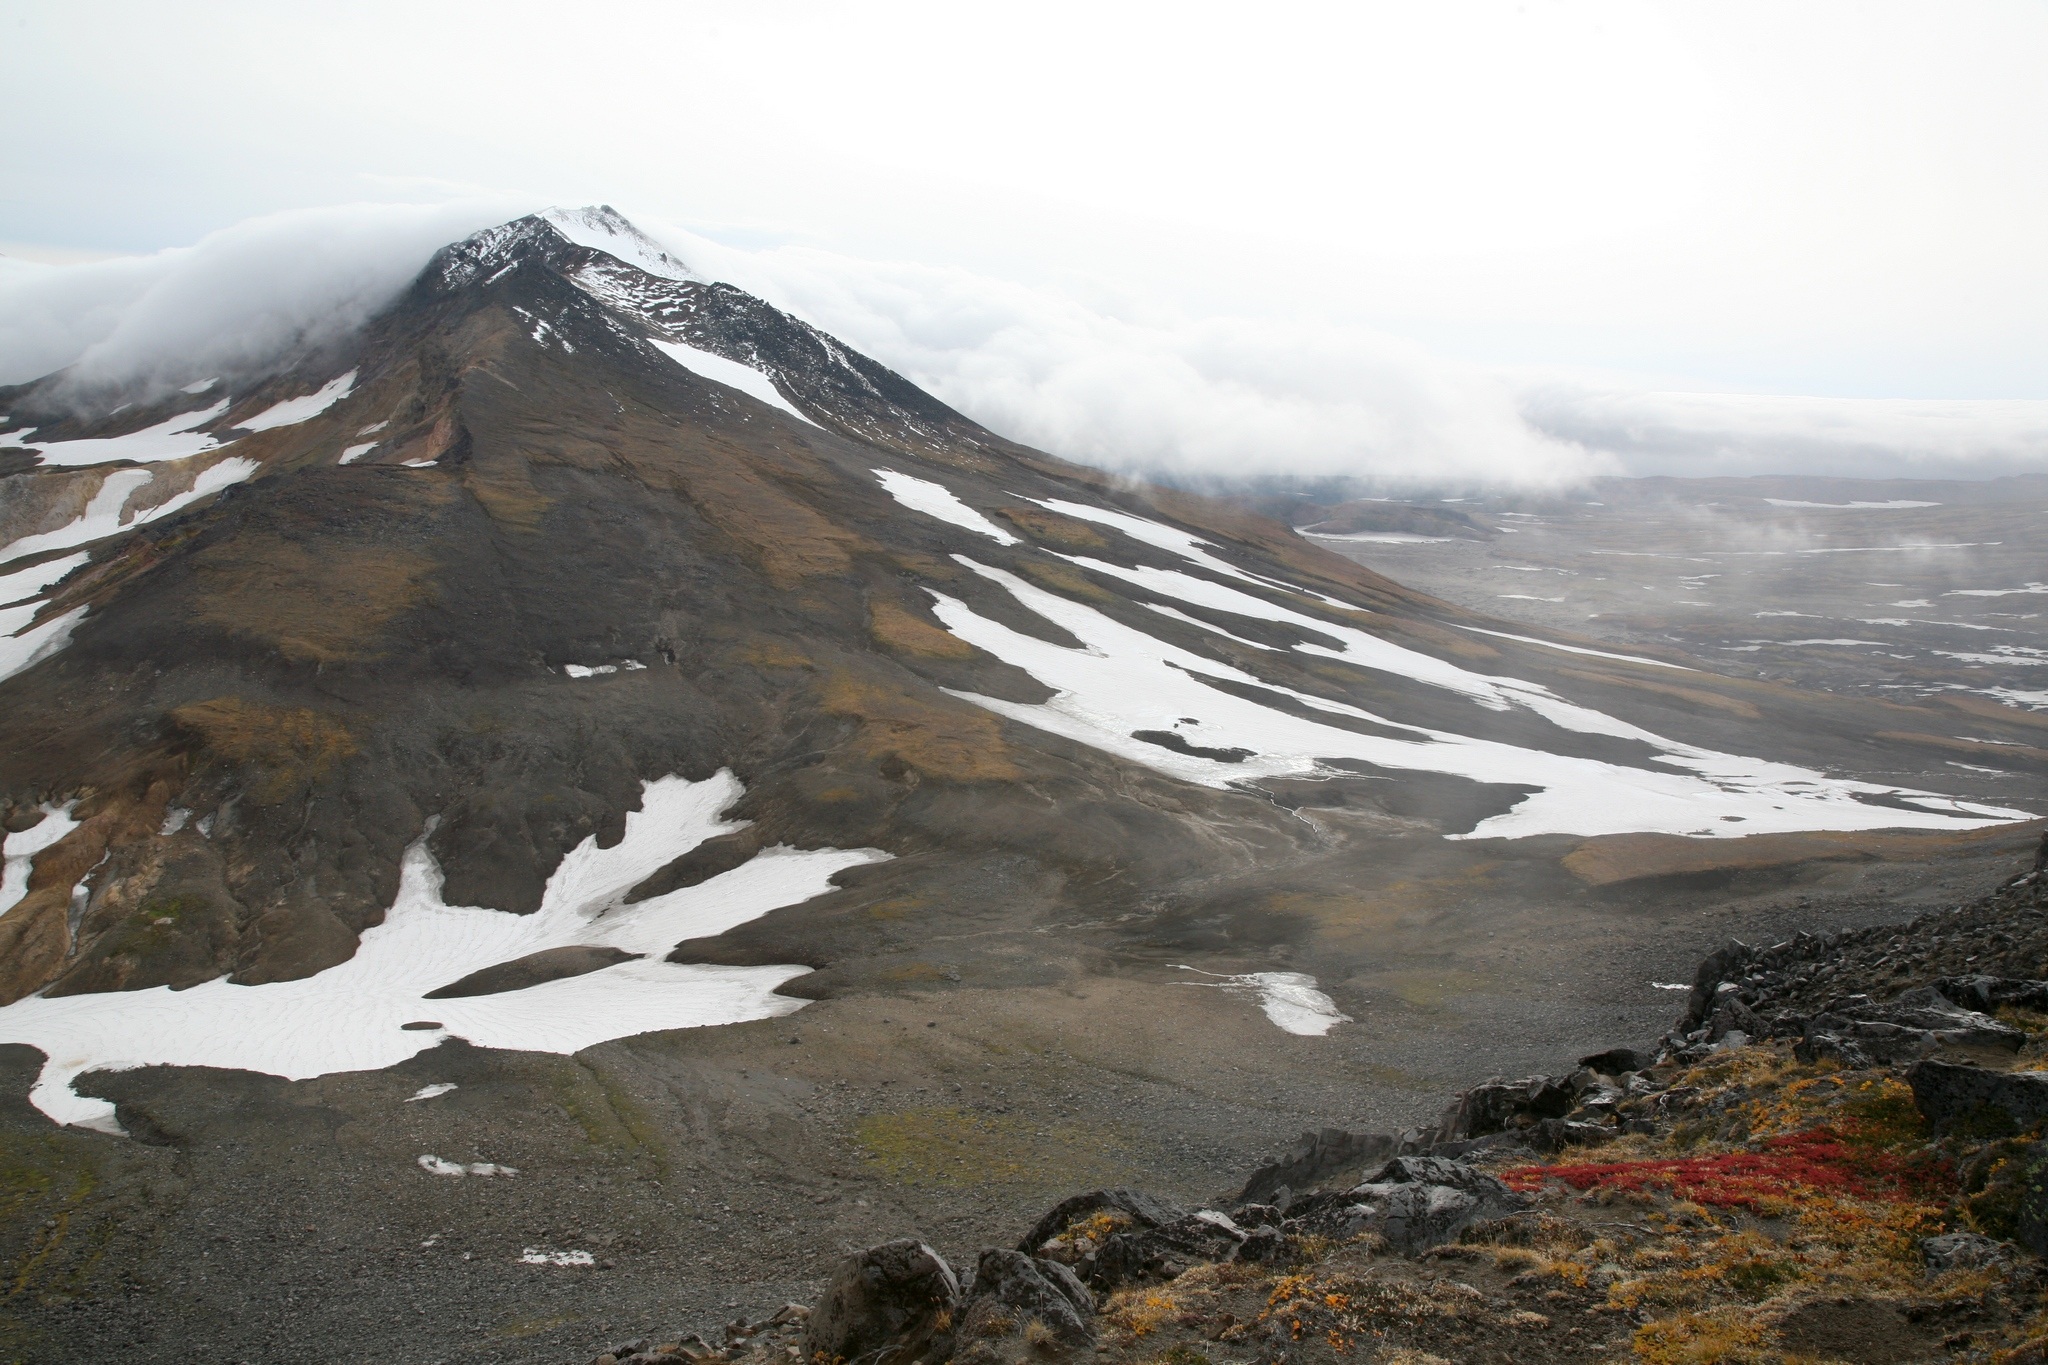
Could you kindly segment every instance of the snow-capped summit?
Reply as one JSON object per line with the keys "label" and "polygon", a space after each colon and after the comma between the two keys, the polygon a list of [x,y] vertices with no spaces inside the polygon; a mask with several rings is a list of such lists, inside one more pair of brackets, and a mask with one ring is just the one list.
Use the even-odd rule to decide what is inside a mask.
{"label": "snow-capped summit", "polygon": [[572,243],[607,253],[650,275],[673,280],[703,281],[699,275],[607,204],[571,209],[552,207],[538,215]]}

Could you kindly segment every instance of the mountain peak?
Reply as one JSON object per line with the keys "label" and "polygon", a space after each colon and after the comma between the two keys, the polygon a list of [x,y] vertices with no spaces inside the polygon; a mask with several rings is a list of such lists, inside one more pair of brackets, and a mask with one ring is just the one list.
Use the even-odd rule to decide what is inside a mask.
{"label": "mountain peak", "polygon": [[552,207],[535,216],[545,221],[571,243],[607,253],[651,275],[674,280],[701,281],[705,279],[607,204],[571,209]]}
{"label": "mountain peak", "polygon": [[475,233],[440,250],[426,275],[448,289],[497,278],[506,268],[522,260],[554,261],[562,250],[577,248],[601,253],[645,276],[677,283],[709,282],[607,204],[577,208],[552,207]]}

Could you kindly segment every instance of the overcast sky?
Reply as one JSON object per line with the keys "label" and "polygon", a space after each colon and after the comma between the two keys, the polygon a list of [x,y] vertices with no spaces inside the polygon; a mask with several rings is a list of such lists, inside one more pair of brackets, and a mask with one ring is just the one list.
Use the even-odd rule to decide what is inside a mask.
{"label": "overcast sky", "polygon": [[[9,129],[0,158],[0,254],[52,263],[183,246],[252,218],[355,202],[428,204],[449,223],[553,203],[609,202],[900,368],[1003,430],[1088,458],[1235,468],[1254,457],[1275,468],[1499,472],[1804,467],[1936,473],[2048,468],[2048,5],[2032,4],[1484,4],[1296,6],[713,3],[0,3]],[[91,339],[127,306],[104,269],[5,311],[19,263],[0,275],[0,369],[29,327]],[[421,215],[339,220],[417,251]],[[1668,397],[1675,391],[1824,399],[1824,404]],[[315,213],[270,242],[318,240]]]}

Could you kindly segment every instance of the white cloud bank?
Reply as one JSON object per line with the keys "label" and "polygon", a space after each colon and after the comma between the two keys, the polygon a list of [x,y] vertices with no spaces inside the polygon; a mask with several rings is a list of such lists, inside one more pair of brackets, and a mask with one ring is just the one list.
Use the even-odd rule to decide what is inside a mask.
{"label": "white cloud bank", "polygon": [[81,385],[151,380],[166,382],[257,371],[357,328],[402,291],[436,248],[508,216],[504,207],[471,201],[438,205],[356,204],[265,215],[210,234],[191,247],[74,265],[17,267],[0,273],[0,384],[20,383],[72,364]]}
{"label": "white cloud bank", "polygon": [[[761,295],[851,343],[1000,433],[1074,459],[1135,472],[1189,476],[1348,475],[1396,485],[1559,487],[1604,474],[1826,473],[1972,477],[2048,467],[2048,401],[1854,400],[1618,390],[1449,361],[1397,336],[1317,319],[1122,316],[1062,292],[956,268],[874,260],[795,246],[743,250],[644,218],[640,224],[698,270]],[[469,201],[439,206],[353,205],[252,218],[187,247],[145,257],[0,272],[0,382],[19,382],[75,362],[81,380],[183,379],[259,368],[360,324],[398,293],[439,246],[517,210]]]}
{"label": "white cloud bank", "polygon": [[2048,400],[1870,399],[1655,391],[1617,392],[1547,384],[1526,393],[1522,411],[1531,426],[1554,437],[1614,453],[1636,474],[1705,475],[1800,473],[1863,477],[1982,477],[2048,470]]}

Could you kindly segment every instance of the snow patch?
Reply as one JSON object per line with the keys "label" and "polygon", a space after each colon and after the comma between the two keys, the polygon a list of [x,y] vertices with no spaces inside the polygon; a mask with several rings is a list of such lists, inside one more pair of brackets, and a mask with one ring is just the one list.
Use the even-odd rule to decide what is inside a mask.
{"label": "snow patch", "polygon": [[1304,530],[1298,533],[1312,539],[1345,542],[1388,544],[1427,544],[1448,543],[1456,538],[1420,535],[1414,533],[1384,532],[1324,533]]}
{"label": "snow patch", "polygon": [[[110,1103],[77,1094],[71,1082],[84,1073],[154,1065],[209,1066],[257,1071],[291,1079],[388,1067],[455,1036],[481,1047],[569,1054],[621,1036],[782,1016],[806,1003],[773,992],[806,967],[687,964],[663,960],[678,943],[723,932],[777,908],[827,893],[836,873],[890,856],[874,849],[800,851],[776,845],[731,871],[693,886],[629,905],[624,895],[654,872],[708,838],[743,827],[720,816],[743,791],[729,770],[699,783],[672,776],[647,783],[618,845],[599,849],[594,834],[568,853],[548,881],[540,909],[529,916],[444,904],[442,875],[423,834],[403,854],[399,892],[383,923],[366,931],[351,959],[302,980],[246,986],[221,978],[175,992],[167,988],[25,999],[0,1009],[0,1041],[30,1044],[47,1055],[30,1100],[57,1123],[113,1122]],[[482,969],[548,949],[582,945],[615,947],[639,956],[603,969],[504,993],[427,1001],[424,995]],[[438,1030],[407,1030],[403,1025],[426,1018],[443,1022]]]}
{"label": "snow patch", "polygon": [[471,1176],[494,1177],[513,1177],[519,1174],[519,1169],[497,1163],[483,1162],[464,1163],[449,1161],[432,1154],[422,1154],[416,1163],[424,1170],[433,1175],[458,1177]]}
{"label": "snow patch", "polygon": [[1063,515],[1111,527],[1143,543],[1166,550],[1212,571],[1264,588],[1277,588],[1293,594],[1307,596],[1331,605],[1360,610],[1352,605],[1293,584],[1252,574],[1210,554],[1213,544],[1189,533],[1148,519],[1057,499],[1048,500],[1026,499]]}
{"label": "snow patch", "polygon": [[352,393],[358,371],[351,370],[331,381],[312,394],[280,402],[253,417],[236,423],[239,429],[251,432],[258,432],[302,423],[322,413],[334,404]]}
{"label": "snow patch", "polygon": [[567,240],[577,245],[604,252],[651,275],[681,281],[700,281],[704,279],[609,206],[589,206],[577,209],[549,208],[539,215]]}
{"label": "snow patch", "polygon": [[256,461],[240,457],[224,458],[199,474],[191,488],[155,506],[141,509],[124,519],[124,509],[134,493],[152,482],[154,476],[147,470],[119,470],[108,473],[84,512],[72,522],[53,531],[25,536],[0,549],[0,564],[29,555],[86,544],[174,513],[225,487],[246,480],[261,468]]}
{"label": "snow patch", "polygon": [[1004,546],[1021,543],[1019,538],[1001,529],[980,512],[970,507],[943,485],[888,469],[874,468],[873,472],[885,490],[900,504],[937,519],[991,538]]}
{"label": "snow patch", "polygon": [[519,1260],[521,1264],[562,1267],[594,1267],[595,1261],[591,1253],[581,1250],[560,1251],[532,1248],[524,1248]]}
{"label": "snow patch", "polygon": [[[1467,626],[1459,628],[1472,632],[1585,656],[1597,657],[1683,671],[1698,671],[1689,667],[1651,658],[1569,645],[1537,638]],[[1534,599],[1558,601],[1565,599]]]}
{"label": "snow patch", "polygon": [[1896,510],[1929,508],[1943,506],[1938,502],[1907,500],[1873,501],[1858,500],[1841,503],[1832,503],[1772,498],[1764,498],[1765,503],[1781,508],[1844,510]]}
{"label": "snow patch", "polygon": [[682,343],[649,338],[650,343],[680,366],[699,377],[738,391],[813,426],[819,425],[782,395],[768,375],[749,366]]}
{"label": "snow patch", "polygon": [[42,804],[43,819],[28,829],[9,834],[0,843],[0,856],[5,856],[0,872],[0,916],[4,916],[25,897],[33,860],[36,854],[60,841],[80,825],[71,813],[76,805],[75,800],[59,806],[48,803]]}
{"label": "snow patch", "polygon": [[46,443],[22,443],[26,448],[39,451],[43,467],[76,467],[121,460],[145,464],[183,458],[214,449],[222,444],[214,435],[194,430],[225,412],[231,400],[225,398],[201,411],[178,414],[154,426],[119,436]]}
{"label": "snow patch", "polygon": [[[1186,983],[1220,988],[1228,992],[1253,995],[1270,1021],[1285,1032],[1301,1036],[1324,1036],[1338,1023],[1351,1022],[1351,1017],[1339,1011],[1329,996],[1320,991],[1315,976],[1293,972],[1266,972],[1221,976],[1214,973],[1200,972],[1218,978],[1212,982]],[[1182,965],[1179,970],[1198,972],[1202,970]]]}
{"label": "snow patch", "polygon": [[[1026,704],[964,692],[954,694],[1012,720],[1069,738],[1174,777],[1219,788],[1267,777],[1331,777],[1345,771],[1324,761],[1346,759],[1396,770],[1433,772],[1534,789],[1511,809],[1451,838],[1652,832],[1723,838],[1766,832],[1892,828],[1960,829],[2033,818],[2025,812],[1974,804],[1936,794],[1833,778],[1812,770],[1679,744],[1514,678],[1483,676],[1344,626],[1300,616],[1222,585],[1170,571],[1074,560],[1094,572],[1120,576],[1195,606],[1300,626],[1339,643],[1298,645],[1298,652],[1393,673],[1454,691],[1491,710],[1525,707],[1564,731],[1634,740],[1655,752],[1644,767],[1628,766],[1413,725],[1282,687],[1176,646],[1005,572],[954,557],[1081,641],[1081,649],[1064,648],[983,617],[959,600],[934,591],[935,615],[954,635],[1030,673],[1056,694],[1044,703]],[[1170,729],[1185,716],[1200,722],[1205,755],[1147,742],[1138,733]],[[1366,720],[1382,733],[1370,733],[1325,723],[1302,711]],[[1255,701],[1257,690],[1273,695],[1275,706]]]}
{"label": "snow patch", "polygon": [[578,679],[617,673],[622,670],[627,671],[644,670],[647,666],[638,660],[627,660],[620,664],[609,664],[593,666],[570,664],[564,666],[564,671],[569,677]]}
{"label": "snow patch", "polygon": [[2048,594],[2048,583],[2031,582],[2023,587],[2006,589],[1963,589],[1944,592],[1944,596],[2001,597],[2011,595]]}
{"label": "snow patch", "polygon": [[4,608],[21,606],[30,603],[88,561],[90,556],[84,552],[0,574],[0,634],[9,633],[28,618],[12,619]]}
{"label": "snow patch", "polygon": [[379,443],[374,441],[345,447],[338,460],[338,464],[344,465],[351,464],[375,448]]}
{"label": "snow patch", "polygon": [[0,637],[0,682],[22,672],[61,651],[69,642],[70,636],[87,612],[87,607],[81,606],[40,624]]}
{"label": "snow patch", "polygon": [[438,1083],[425,1086],[421,1088],[404,1102],[411,1103],[431,1099],[452,1092],[459,1087],[454,1083]]}

